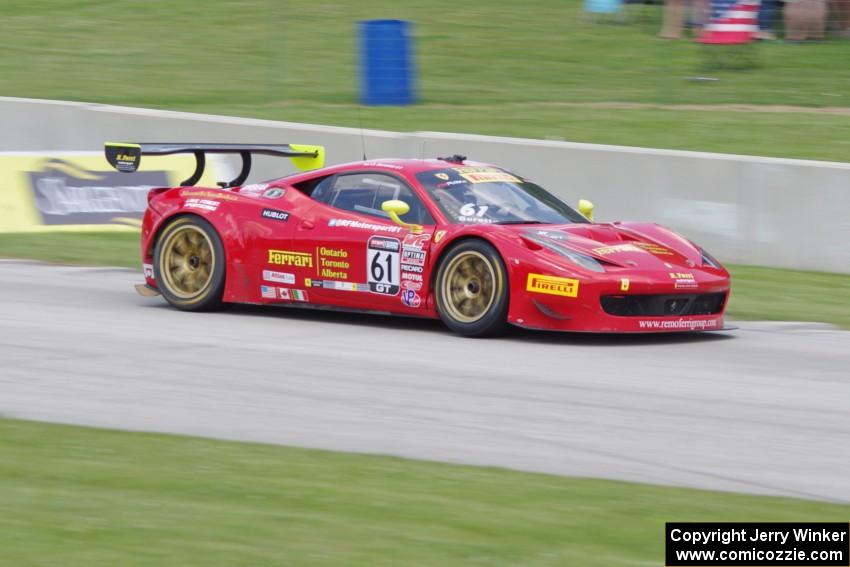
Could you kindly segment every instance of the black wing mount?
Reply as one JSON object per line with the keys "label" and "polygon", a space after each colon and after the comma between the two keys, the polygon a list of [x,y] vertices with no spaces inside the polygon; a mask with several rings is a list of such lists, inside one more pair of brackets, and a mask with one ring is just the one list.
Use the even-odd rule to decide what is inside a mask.
{"label": "black wing mount", "polygon": [[110,165],[120,172],[132,173],[138,170],[142,155],[168,155],[188,153],[194,154],[196,161],[195,171],[189,178],[180,183],[180,186],[193,186],[200,180],[205,170],[207,154],[239,154],[242,159],[242,167],[238,176],[232,180],[218,183],[222,188],[236,187],[243,184],[250,173],[253,154],[289,157],[300,170],[318,169],[324,165],[325,150],[323,146],[294,144],[244,144],[176,143],[128,143],[106,142],[105,147],[105,156]]}

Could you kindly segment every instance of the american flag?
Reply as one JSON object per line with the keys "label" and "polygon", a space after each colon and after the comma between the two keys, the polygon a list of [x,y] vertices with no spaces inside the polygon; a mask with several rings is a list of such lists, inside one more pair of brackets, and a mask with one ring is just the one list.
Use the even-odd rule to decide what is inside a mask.
{"label": "american flag", "polygon": [[760,0],[711,0],[711,21],[705,26],[702,36],[697,40],[703,43],[724,44],[735,44],[748,43],[752,41],[758,29],[757,20]]}

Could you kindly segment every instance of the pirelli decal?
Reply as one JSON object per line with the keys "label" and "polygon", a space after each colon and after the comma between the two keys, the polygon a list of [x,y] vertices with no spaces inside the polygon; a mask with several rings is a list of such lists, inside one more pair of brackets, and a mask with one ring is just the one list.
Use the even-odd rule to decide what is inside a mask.
{"label": "pirelli decal", "polygon": [[543,275],[539,274],[529,273],[527,283],[527,291],[538,293],[554,295],[575,298],[578,296],[579,286],[579,280],[575,279]]}

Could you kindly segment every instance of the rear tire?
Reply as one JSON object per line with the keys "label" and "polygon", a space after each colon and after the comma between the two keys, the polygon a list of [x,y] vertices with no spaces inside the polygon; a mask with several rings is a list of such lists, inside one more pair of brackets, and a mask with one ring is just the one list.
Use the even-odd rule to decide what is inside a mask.
{"label": "rear tire", "polygon": [[173,306],[184,311],[207,311],[221,308],[225,279],[225,256],[220,237],[210,223],[200,217],[189,215],[179,217],[165,226],[158,239],[154,251],[154,272],[156,281],[162,296]]}
{"label": "rear tire", "polygon": [[449,250],[441,261],[435,282],[435,294],[437,309],[442,320],[451,330],[464,336],[473,337],[494,336],[502,333],[506,328],[509,292],[507,271],[499,253],[492,245],[482,240],[475,239],[460,242]]}

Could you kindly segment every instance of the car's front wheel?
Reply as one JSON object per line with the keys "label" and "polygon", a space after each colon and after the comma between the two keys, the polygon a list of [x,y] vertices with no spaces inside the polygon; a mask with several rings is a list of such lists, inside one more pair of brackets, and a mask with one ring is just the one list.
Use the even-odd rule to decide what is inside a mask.
{"label": "car's front wheel", "polygon": [[509,296],[507,272],[500,255],[492,245],[482,240],[465,240],[452,247],[442,259],[435,282],[435,293],[438,312],[444,323],[452,330],[464,336],[476,337],[497,335],[505,330]]}
{"label": "car's front wheel", "polygon": [[172,305],[182,310],[193,311],[211,310],[221,307],[225,276],[225,258],[223,245],[215,229],[203,218],[192,216],[182,216],[169,223],[162,231],[157,241],[154,251],[154,264],[155,278],[160,291],[165,299]]}

